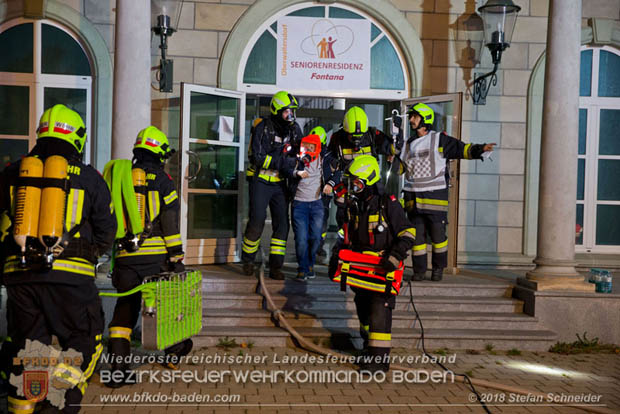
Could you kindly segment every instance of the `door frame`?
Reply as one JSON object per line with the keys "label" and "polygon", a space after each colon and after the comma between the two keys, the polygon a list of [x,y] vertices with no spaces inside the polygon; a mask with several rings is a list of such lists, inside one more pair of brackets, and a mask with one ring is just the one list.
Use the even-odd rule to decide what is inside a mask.
{"label": "door frame", "polygon": [[[460,168],[460,160],[449,160],[450,178],[449,204],[448,217],[448,264],[446,270],[457,275],[458,230],[459,194]],[[401,101],[401,114],[405,114],[408,107],[415,103],[436,103],[452,101],[454,106],[454,113],[457,118],[454,123],[449,135],[461,141],[462,121],[462,106],[463,92],[458,93],[435,95],[411,98],[407,99]],[[408,119],[405,118],[403,124],[407,125],[404,129],[404,141],[406,142],[409,137]],[[401,177],[401,189],[402,185],[403,176]]]}
{"label": "door frame", "polygon": [[[245,152],[245,116],[246,96],[245,92],[235,91],[182,82],[181,85],[179,147],[181,152],[180,157],[179,189],[181,204],[180,226],[182,239],[187,251],[191,248],[197,248],[200,253],[197,260],[201,261],[203,248],[206,246],[215,245],[223,240],[218,238],[200,239],[188,239],[187,235],[188,223],[188,202],[190,193],[209,194],[237,194],[236,232],[235,237],[229,240],[234,249],[234,254],[224,256],[224,263],[233,255],[235,261],[240,261],[240,251],[238,242],[241,238],[242,209],[245,195],[241,184],[243,180]],[[239,142],[227,142],[194,138],[190,137],[190,124],[191,92],[195,92],[239,99],[239,115],[237,121],[239,138]],[[239,149],[237,166],[238,190],[193,189],[189,189],[188,185],[189,173],[189,143],[198,143],[218,146],[235,147]],[[214,261],[221,262],[216,255]]]}

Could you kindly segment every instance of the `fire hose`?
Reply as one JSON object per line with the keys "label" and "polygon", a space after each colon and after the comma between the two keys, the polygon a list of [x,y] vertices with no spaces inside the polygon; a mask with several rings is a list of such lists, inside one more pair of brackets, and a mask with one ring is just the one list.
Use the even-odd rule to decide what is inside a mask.
{"label": "fire hose", "polygon": [[[276,306],[264,280],[264,264],[262,264],[259,271],[259,286],[266,301],[268,309],[278,324],[292,335],[297,341],[302,348],[329,357],[348,357],[348,355],[333,351],[316,344],[302,336],[295,328],[290,325],[281,309]],[[517,394],[532,396],[544,399],[548,398],[549,393],[543,393],[522,388],[484,380],[470,378],[455,374],[454,378],[458,382],[466,384],[468,380],[471,385]],[[563,406],[579,409],[588,412],[600,414],[617,414],[617,412],[601,407],[592,407],[575,404],[564,404]],[[391,364],[392,368],[403,371],[417,373],[422,371],[399,365]],[[410,283],[408,288],[412,289]]]}

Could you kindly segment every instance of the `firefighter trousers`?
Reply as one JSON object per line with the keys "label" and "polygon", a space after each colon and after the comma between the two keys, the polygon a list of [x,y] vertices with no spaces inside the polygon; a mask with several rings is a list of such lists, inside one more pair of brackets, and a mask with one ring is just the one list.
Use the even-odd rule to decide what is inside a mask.
{"label": "firefighter trousers", "polygon": [[353,288],[355,295],[354,301],[356,305],[357,314],[360,322],[360,333],[367,347],[360,368],[372,371],[389,371],[389,358],[391,345],[392,312],[395,306],[395,296],[391,295],[388,297],[382,293],[378,293],[358,288]]}
{"label": "firefighter trousers", "polygon": [[[82,355],[70,363],[63,358],[48,375],[48,388],[54,384],[62,384],[62,388],[66,388],[63,413],[77,413],[80,409],[80,403],[87,387],[87,381],[92,374],[103,349],[101,341],[104,325],[104,315],[97,289],[94,281],[75,285],[48,283],[14,284],[7,286],[8,299],[7,304],[10,332],[12,357],[17,356],[17,352],[25,349],[26,340],[37,341],[45,345],[51,345],[52,335],[56,336],[63,351],[71,348]],[[10,413],[28,414],[34,412],[35,404],[19,394],[12,384],[9,388],[9,397],[8,404]],[[10,372],[15,375],[24,375],[24,380],[29,370],[27,366],[13,365]],[[37,356],[42,357],[55,355],[42,355],[39,349]]]}
{"label": "firefighter trousers", "polygon": [[429,236],[432,244],[432,270],[444,269],[447,265],[448,240],[446,234],[446,221],[441,217],[436,215],[415,213],[410,219],[416,230],[416,238],[413,250],[413,264],[414,274],[424,274],[427,270],[427,235]]}
{"label": "firefighter trousers", "polygon": [[273,269],[279,269],[283,266],[286,250],[286,244],[289,228],[288,204],[286,199],[284,182],[268,183],[256,177],[249,185],[249,218],[243,238],[242,253],[242,262],[247,263],[253,263],[260,246],[260,240],[267,215],[267,206],[270,210],[272,223],[272,235],[270,245],[269,266]]}
{"label": "firefighter trousers", "polygon": [[[129,356],[131,347],[131,334],[137,323],[141,308],[141,292],[117,298],[112,319],[109,325],[108,353],[113,356]],[[160,260],[156,260],[148,264],[128,264],[116,263],[112,275],[112,283],[119,293],[126,292],[140,285],[145,276],[155,275],[167,270],[165,266],[165,256]],[[186,344],[182,342],[165,349],[165,353],[180,356],[186,354],[185,350]],[[128,364],[122,363],[116,364],[112,363],[112,370],[118,370],[125,371],[129,368]]]}

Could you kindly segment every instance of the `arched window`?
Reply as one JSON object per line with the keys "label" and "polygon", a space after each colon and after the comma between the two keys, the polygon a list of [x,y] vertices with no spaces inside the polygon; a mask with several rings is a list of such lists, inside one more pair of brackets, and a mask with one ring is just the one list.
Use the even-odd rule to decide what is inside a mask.
{"label": "arched window", "polygon": [[576,242],[578,251],[587,252],[618,252],[620,248],[620,133],[620,56],[620,50],[609,47],[583,47],[581,54],[580,105],[579,120],[577,211],[577,229]]}
{"label": "arched window", "polygon": [[37,122],[44,110],[49,107],[61,103],[78,112],[86,124],[88,137],[85,152],[85,161],[90,163],[92,134],[91,121],[92,97],[92,79],[91,62],[76,36],[60,25],[49,20],[41,20],[15,19],[0,26],[0,43],[4,53],[0,61],[0,139],[0,166],[28,152],[35,144]]}
{"label": "arched window", "polygon": [[[302,3],[287,8],[268,19],[258,28],[242,55],[238,83],[245,92],[257,94],[271,94],[280,89],[276,86],[277,76],[277,58],[278,20],[286,16],[308,17],[329,19],[331,25],[334,21],[338,27],[338,19],[356,19],[362,21],[369,21],[370,25],[369,41],[370,49],[370,90],[355,91],[354,96],[359,97],[373,97],[401,99],[408,97],[409,85],[409,78],[402,55],[391,35],[379,23],[363,12],[345,5],[324,5],[318,6],[314,3]],[[297,92],[299,95],[345,96],[332,91],[319,91],[305,90],[302,84]]]}

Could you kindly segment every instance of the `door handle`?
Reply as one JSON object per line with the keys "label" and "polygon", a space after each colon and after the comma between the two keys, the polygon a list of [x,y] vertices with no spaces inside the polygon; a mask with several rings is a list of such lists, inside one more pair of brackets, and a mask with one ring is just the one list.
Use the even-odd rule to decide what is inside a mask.
{"label": "door handle", "polygon": [[[195,152],[188,150],[186,152],[189,156],[190,157],[194,157],[196,158],[198,167],[196,173],[192,176],[189,175],[184,178],[188,180],[189,184],[190,183],[196,179],[200,173],[200,172],[202,168],[202,164],[199,156]],[[188,167],[188,172],[189,170],[189,165]]]}

